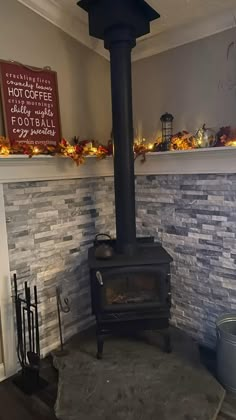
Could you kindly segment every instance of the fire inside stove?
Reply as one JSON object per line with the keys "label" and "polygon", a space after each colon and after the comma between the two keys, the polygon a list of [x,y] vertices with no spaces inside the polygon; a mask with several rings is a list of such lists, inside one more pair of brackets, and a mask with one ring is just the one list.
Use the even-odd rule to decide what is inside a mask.
{"label": "fire inside stove", "polygon": [[139,274],[135,273],[133,274],[127,274],[122,277],[118,274],[109,282],[106,288],[106,302],[108,305],[125,304],[157,303],[160,301],[160,294],[159,285],[157,279],[156,274],[151,275]]}

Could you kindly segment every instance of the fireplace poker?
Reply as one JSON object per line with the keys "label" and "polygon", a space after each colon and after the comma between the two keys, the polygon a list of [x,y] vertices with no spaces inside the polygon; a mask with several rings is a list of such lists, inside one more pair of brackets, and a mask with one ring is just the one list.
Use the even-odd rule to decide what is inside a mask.
{"label": "fireplace poker", "polygon": [[34,287],[34,292],[35,310],[35,322],[36,340],[36,352],[40,360],[40,346],[39,329],[38,312],[38,304],[37,289],[35,285]]}
{"label": "fireplace poker", "polygon": [[[61,292],[61,287],[56,287],[56,295],[57,303],[58,323],[59,327],[60,347],[60,352],[57,352],[57,355],[64,355],[67,353],[64,349],[64,343],[62,331],[61,312],[66,314],[70,312],[70,307],[68,298],[64,298],[62,303],[61,295],[62,291]],[[64,302],[64,307],[63,305]]]}
{"label": "fireplace poker", "polygon": [[28,286],[27,287],[27,282],[25,282],[25,293],[26,303],[27,317],[28,327],[29,345],[29,351],[32,352],[32,339],[31,320],[31,316],[30,312],[31,303],[30,290]]}
{"label": "fireplace poker", "polygon": [[15,300],[16,317],[17,335],[17,353],[20,364],[23,366],[25,357],[23,341],[22,322],[22,317],[21,300],[18,295],[17,285],[16,274],[14,274],[13,280],[14,280]]}

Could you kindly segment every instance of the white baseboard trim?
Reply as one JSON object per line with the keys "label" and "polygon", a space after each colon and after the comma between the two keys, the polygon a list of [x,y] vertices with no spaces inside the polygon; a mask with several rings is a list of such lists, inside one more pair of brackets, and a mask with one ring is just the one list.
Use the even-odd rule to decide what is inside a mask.
{"label": "white baseboard trim", "polygon": [[2,364],[0,364],[0,382],[4,380],[5,378],[5,372],[4,365]]}

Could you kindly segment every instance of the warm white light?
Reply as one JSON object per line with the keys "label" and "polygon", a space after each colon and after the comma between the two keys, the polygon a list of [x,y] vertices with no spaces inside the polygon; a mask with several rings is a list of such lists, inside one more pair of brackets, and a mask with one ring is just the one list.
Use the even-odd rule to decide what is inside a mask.
{"label": "warm white light", "polygon": [[73,146],[68,146],[67,149],[67,153],[69,154],[73,154],[75,151],[75,147]]}
{"label": "warm white light", "polygon": [[232,140],[228,142],[227,141],[226,146],[231,146],[236,147],[236,140]]}
{"label": "warm white light", "polygon": [[87,144],[86,142],[85,148],[90,149],[94,148],[93,147],[93,146],[92,142],[88,142]]}
{"label": "warm white light", "polygon": [[10,152],[8,147],[3,146],[1,147],[0,148],[0,154],[3,155],[9,155]]}

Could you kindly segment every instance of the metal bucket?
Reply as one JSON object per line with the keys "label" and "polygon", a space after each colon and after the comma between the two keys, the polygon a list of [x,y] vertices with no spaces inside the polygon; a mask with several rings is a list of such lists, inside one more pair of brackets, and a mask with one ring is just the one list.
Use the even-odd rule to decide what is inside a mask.
{"label": "metal bucket", "polygon": [[221,383],[225,388],[225,389],[236,393],[236,314],[223,314],[216,322],[217,338],[217,372],[218,378]]}

